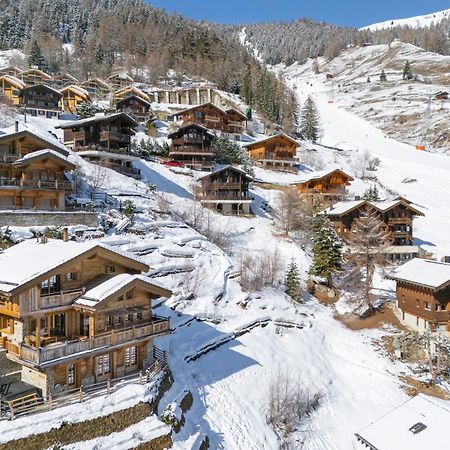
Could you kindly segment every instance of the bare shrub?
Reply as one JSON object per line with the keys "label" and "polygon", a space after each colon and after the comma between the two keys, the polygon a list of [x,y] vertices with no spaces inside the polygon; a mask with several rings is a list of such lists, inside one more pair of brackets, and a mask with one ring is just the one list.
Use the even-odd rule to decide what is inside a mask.
{"label": "bare shrub", "polygon": [[321,392],[313,392],[309,389],[302,386],[299,380],[294,379],[289,375],[278,373],[270,385],[267,409],[266,420],[282,438],[285,445],[289,448],[289,437],[305,419],[309,416],[319,407],[322,396]]}
{"label": "bare shrub", "polygon": [[93,169],[91,174],[89,178],[89,183],[91,187],[91,190],[94,192],[103,187],[107,178],[107,170],[103,167],[97,164],[95,164],[94,166],[93,164]]}
{"label": "bare shrub", "polygon": [[272,249],[274,250],[267,249],[258,254],[254,252],[241,255],[241,285],[244,290],[252,292],[264,287],[273,286],[279,284],[282,271],[281,260],[278,248]]}

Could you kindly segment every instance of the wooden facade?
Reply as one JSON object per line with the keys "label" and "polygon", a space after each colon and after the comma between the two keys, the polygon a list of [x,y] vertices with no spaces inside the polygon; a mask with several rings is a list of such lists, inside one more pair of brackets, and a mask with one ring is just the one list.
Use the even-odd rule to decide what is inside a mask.
{"label": "wooden facade", "polygon": [[[20,256],[21,246],[24,250],[24,258],[42,254],[47,246],[49,252],[67,253],[62,245],[69,245],[69,257],[53,267],[44,266],[45,270],[39,272],[39,259],[36,260],[36,276],[11,289],[0,290],[0,330],[8,358],[22,364],[22,380],[41,389],[43,394],[73,389],[85,384],[95,383],[147,368],[153,361],[153,339],[168,332],[170,328],[169,319],[154,315],[152,311],[152,299],[171,296],[171,292],[153,284],[140,273],[149,269],[147,265],[135,258],[102,245],[50,240],[39,242],[32,240],[17,245],[6,251],[13,261]],[[35,250],[35,246],[43,246],[44,249]]]}
{"label": "wooden facade", "polygon": [[253,200],[249,192],[249,184],[253,179],[241,169],[228,165],[213,172],[205,176],[200,179],[200,188],[197,193],[197,197],[204,206],[224,214],[231,214],[238,215],[251,213],[251,204]]}
{"label": "wooden facade", "polygon": [[101,100],[105,100],[108,96],[111,91],[111,87],[107,83],[102,80],[98,78],[91,78],[80,83],[80,86],[86,90],[90,95],[94,99]]}
{"label": "wooden facade", "polygon": [[73,170],[76,166],[66,159],[68,152],[62,148],[26,130],[0,135],[0,209],[28,209],[51,210],[65,210],[65,196],[72,192],[72,184],[65,180],[65,172]]}
{"label": "wooden facade", "polygon": [[132,85],[134,81],[132,77],[125,73],[114,73],[108,77],[106,81],[109,85],[113,91],[116,90],[122,89]]}
{"label": "wooden facade", "polygon": [[38,69],[29,69],[22,72],[21,76],[22,80],[26,86],[33,86],[43,84],[51,85],[52,81],[52,77],[48,74]]}
{"label": "wooden facade", "polygon": [[57,118],[61,110],[61,106],[60,106],[63,95],[58,91],[44,84],[37,84],[21,89],[19,95],[21,108],[24,113],[39,117],[52,118]]}
{"label": "wooden facade", "polygon": [[151,114],[151,103],[144,99],[139,96],[133,94],[117,102],[116,107],[116,112],[122,112],[126,113],[132,117],[139,122],[143,122],[149,118]]}
{"label": "wooden facade", "polygon": [[397,306],[400,311],[400,319],[406,325],[420,332],[430,331],[434,332],[438,331],[450,335],[450,264],[420,259],[415,259],[398,268],[392,277],[396,282],[396,292]]}
{"label": "wooden facade", "polygon": [[25,88],[25,84],[19,79],[11,75],[4,75],[0,77],[0,91],[5,98],[14,105],[20,105],[20,90]]}
{"label": "wooden facade", "polygon": [[183,110],[174,115],[175,120],[182,122],[182,126],[186,126],[192,124],[200,125],[208,129],[228,134],[240,134],[244,132],[246,127],[246,116],[234,108],[225,111],[210,102],[202,105]]}
{"label": "wooden facade", "polygon": [[129,176],[136,178],[140,178],[140,171],[132,167],[132,162],[139,159],[131,154],[131,136],[134,135],[134,130],[139,124],[131,117],[123,112],[109,115],[97,115],[91,118],[81,120],[62,125],[56,128],[62,128],[64,132],[64,143],[84,158],[96,164],[110,168]]}
{"label": "wooden facade", "polygon": [[21,76],[23,72],[20,68],[13,66],[8,66],[6,67],[0,68],[0,76],[7,75],[12,76],[16,78],[21,79]]}
{"label": "wooden facade", "polygon": [[283,133],[280,133],[264,139],[247,144],[244,146],[252,159],[259,162],[265,167],[273,170],[290,171],[294,171],[294,166],[298,164],[297,155],[297,149],[299,148],[299,144],[297,141]]}
{"label": "wooden facade", "polygon": [[206,170],[211,170],[214,165],[214,155],[211,146],[214,136],[209,130],[202,126],[197,124],[192,124],[180,128],[175,132],[171,133],[168,137],[171,141],[169,153],[170,158],[181,163],[185,166],[193,169]]}
{"label": "wooden facade", "polygon": [[77,114],[77,107],[82,103],[90,103],[91,99],[90,95],[85,89],[75,85],[70,85],[59,90],[62,95],[61,104],[61,108],[64,112],[68,112],[73,114]]}
{"label": "wooden facade", "polygon": [[76,85],[78,84],[78,80],[73,76],[67,73],[63,73],[65,74],[60,74],[53,76],[51,84],[55,89],[61,89],[67,87],[67,86]]}

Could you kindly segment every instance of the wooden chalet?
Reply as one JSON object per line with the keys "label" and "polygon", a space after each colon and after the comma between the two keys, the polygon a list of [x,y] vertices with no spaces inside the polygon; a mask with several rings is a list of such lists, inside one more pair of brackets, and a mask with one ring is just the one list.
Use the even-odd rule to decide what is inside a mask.
{"label": "wooden chalet", "polygon": [[242,113],[235,109],[230,109],[226,111],[211,103],[207,103],[205,104],[191,107],[174,114],[174,120],[181,121],[183,127],[192,124],[197,124],[214,131],[232,135],[241,134],[245,131],[246,125],[246,116]]}
{"label": "wooden chalet", "polygon": [[107,82],[111,88],[111,90],[118,90],[129,86],[133,84],[134,81],[132,77],[125,73],[114,73],[107,78]]}
{"label": "wooden chalet", "polygon": [[63,111],[68,113],[77,114],[77,107],[82,103],[91,103],[91,98],[89,93],[83,88],[79,86],[75,85],[70,85],[63,88],[59,91],[62,95],[61,103],[61,107]]}
{"label": "wooden chalet", "polygon": [[244,170],[228,165],[203,176],[200,180],[200,188],[197,193],[197,197],[203,206],[225,214],[231,214],[235,215],[246,214],[251,214],[251,206],[253,199],[249,192],[249,183],[253,180]]}
{"label": "wooden chalet", "polygon": [[63,95],[58,91],[45,84],[37,84],[21,89],[19,93],[20,103],[21,109],[23,113],[33,116],[49,118],[57,118],[61,111],[61,106],[60,106]]}
{"label": "wooden chalet", "polygon": [[44,84],[51,85],[52,81],[52,77],[48,74],[38,69],[31,68],[22,72],[21,77],[26,86],[32,86]]}
{"label": "wooden chalet", "polygon": [[170,158],[181,163],[185,166],[193,169],[206,170],[211,170],[214,165],[214,154],[211,148],[212,141],[215,135],[206,128],[197,124],[191,124],[182,127],[178,130],[168,135],[171,142],[169,153]]}
{"label": "wooden chalet", "polygon": [[397,306],[400,312],[400,318],[403,323],[414,330],[421,332],[427,331],[444,333],[450,337],[450,264],[448,263],[416,258],[397,268],[391,276],[396,282],[396,290]]}
{"label": "wooden chalet", "polygon": [[117,102],[116,107],[116,112],[122,112],[126,113],[132,117],[139,122],[144,122],[150,117],[151,113],[151,103],[145,100],[139,96],[133,94]]}
{"label": "wooden chalet", "polygon": [[360,217],[361,212],[366,208],[370,208],[377,212],[380,218],[386,225],[388,231],[390,232],[391,244],[387,249],[388,256],[391,260],[402,261],[410,259],[418,255],[419,251],[418,247],[413,245],[413,218],[424,215],[421,211],[413,207],[410,201],[400,198],[392,201],[374,202],[369,202],[364,200],[354,201],[343,201],[336,203],[325,209],[322,213],[327,215],[334,227],[338,235],[346,242],[349,238],[353,229],[352,227],[355,220]]}
{"label": "wooden chalet", "polygon": [[77,79],[73,76],[67,73],[63,73],[65,74],[60,74],[53,76],[52,81],[51,83],[54,88],[59,90],[68,86],[75,85],[79,83]]}
{"label": "wooden chalet", "polygon": [[168,333],[170,329],[170,319],[154,315],[152,311],[152,300],[172,295],[170,291],[153,283],[150,279],[141,274],[149,270],[149,266],[133,255],[93,241],[85,242],[68,241],[66,232],[63,240],[41,238],[24,241],[9,248],[0,255],[0,327],[2,346],[6,351],[7,358],[21,365],[21,381],[27,385],[38,388],[43,396],[119,377],[148,368],[155,360],[154,338]]}
{"label": "wooden chalet", "polygon": [[297,154],[297,150],[299,147],[299,143],[294,139],[284,133],[280,133],[245,145],[243,145],[252,159],[261,163],[263,167],[273,170],[290,171],[295,171],[295,167],[298,163]]}
{"label": "wooden chalet", "polygon": [[138,97],[147,102],[150,102],[150,96],[137,87],[135,86],[127,86],[118,90],[113,93],[112,104],[112,105],[116,105],[117,103],[118,102],[126,98],[132,96],[134,96]]}
{"label": "wooden chalet", "polygon": [[0,135],[0,210],[28,209],[43,210],[65,210],[65,196],[73,191],[72,183],[65,180],[65,173],[75,169],[75,165],[67,159],[68,151],[54,139],[36,135],[28,130],[16,131]]}
{"label": "wooden chalet", "polygon": [[6,74],[0,77],[0,91],[4,98],[14,105],[20,105],[20,98],[19,96],[21,89],[25,88],[25,84],[18,78],[11,75],[6,75]]}
{"label": "wooden chalet", "polygon": [[13,76],[13,77],[21,79],[21,76],[23,72],[20,68],[13,66],[8,66],[6,67],[0,68],[0,76],[6,75]]}
{"label": "wooden chalet", "polygon": [[91,78],[87,80],[80,83],[80,86],[86,90],[90,95],[93,99],[100,100],[106,100],[111,90],[110,86],[102,80],[98,78]]}
{"label": "wooden chalet", "polygon": [[296,186],[300,196],[308,200],[315,205],[323,205],[343,200],[347,193],[347,187],[353,179],[352,177],[340,169],[334,168],[320,171],[316,171],[306,175],[301,181],[294,183]]}
{"label": "wooden chalet", "polygon": [[96,164],[113,169],[123,174],[136,178],[140,178],[140,171],[132,166],[132,162],[139,159],[131,153],[131,138],[134,134],[134,129],[139,125],[133,118],[124,113],[116,113],[109,115],[97,114],[96,116],[68,123],[57,127],[63,129],[64,133],[64,143],[82,157]]}

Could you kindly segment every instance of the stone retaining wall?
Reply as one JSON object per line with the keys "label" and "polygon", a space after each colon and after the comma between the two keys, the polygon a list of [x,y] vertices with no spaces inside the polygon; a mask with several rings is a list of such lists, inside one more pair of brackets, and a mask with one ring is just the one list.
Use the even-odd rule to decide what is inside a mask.
{"label": "stone retaining wall", "polygon": [[0,211],[0,227],[7,226],[29,227],[34,226],[66,226],[83,225],[91,227],[97,226],[97,217],[95,213],[89,212],[59,212],[11,211]]}

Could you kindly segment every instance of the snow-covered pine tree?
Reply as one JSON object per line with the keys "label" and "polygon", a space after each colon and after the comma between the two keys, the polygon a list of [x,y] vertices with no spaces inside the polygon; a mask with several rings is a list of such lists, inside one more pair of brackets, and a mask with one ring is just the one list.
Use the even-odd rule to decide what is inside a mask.
{"label": "snow-covered pine tree", "polygon": [[413,77],[412,69],[409,60],[407,60],[404,67],[403,72],[403,79],[411,80]]}
{"label": "snow-covered pine tree", "polygon": [[252,162],[246,151],[241,148],[236,142],[226,137],[218,136],[213,139],[211,146],[211,148],[215,156],[215,161],[219,164],[223,164],[240,165],[249,175],[253,176],[253,171]]}
{"label": "snow-covered pine tree", "polygon": [[28,60],[28,66],[31,67],[36,67],[40,70],[45,70],[46,68],[46,62],[41,48],[39,44],[36,40],[33,40],[31,47],[30,54]]}
{"label": "snow-covered pine tree", "polygon": [[378,201],[380,200],[379,196],[379,192],[377,187],[375,186],[377,185],[373,185],[366,190],[363,195],[363,199],[367,201],[374,202]]}
{"label": "snow-covered pine tree", "polygon": [[77,106],[77,113],[81,119],[92,117],[96,114],[99,113],[104,112],[104,109],[103,109],[93,103],[83,102]]}
{"label": "snow-covered pine tree", "polygon": [[354,221],[349,241],[352,251],[352,259],[356,267],[360,267],[363,273],[364,279],[364,285],[362,291],[362,296],[370,315],[374,310],[371,293],[373,277],[376,264],[383,262],[384,250],[390,242],[390,234],[385,224],[374,209],[370,207],[366,207],[361,212],[359,218]]}
{"label": "snow-covered pine tree", "polygon": [[293,301],[299,302],[301,299],[301,293],[299,275],[299,271],[296,263],[294,259],[292,258],[287,270],[284,283],[285,289],[285,293],[292,298]]}
{"label": "snow-covered pine tree", "polygon": [[318,140],[320,131],[319,128],[319,118],[317,110],[314,101],[309,95],[302,109],[300,119],[300,134],[303,139],[313,142],[315,142]]}
{"label": "snow-covered pine tree", "polygon": [[341,240],[334,229],[331,223],[326,215],[317,215],[314,219],[313,234],[313,254],[314,252],[313,263],[310,270],[311,275],[319,276],[327,279],[328,285],[332,286],[332,276],[340,270],[342,266],[342,244]]}
{"label": "snow-covered pine tree", "polygon": [[380,76],[380,80],[381,82],[385,82],[387,81],[387,77],[384,69],[382,69]]}

